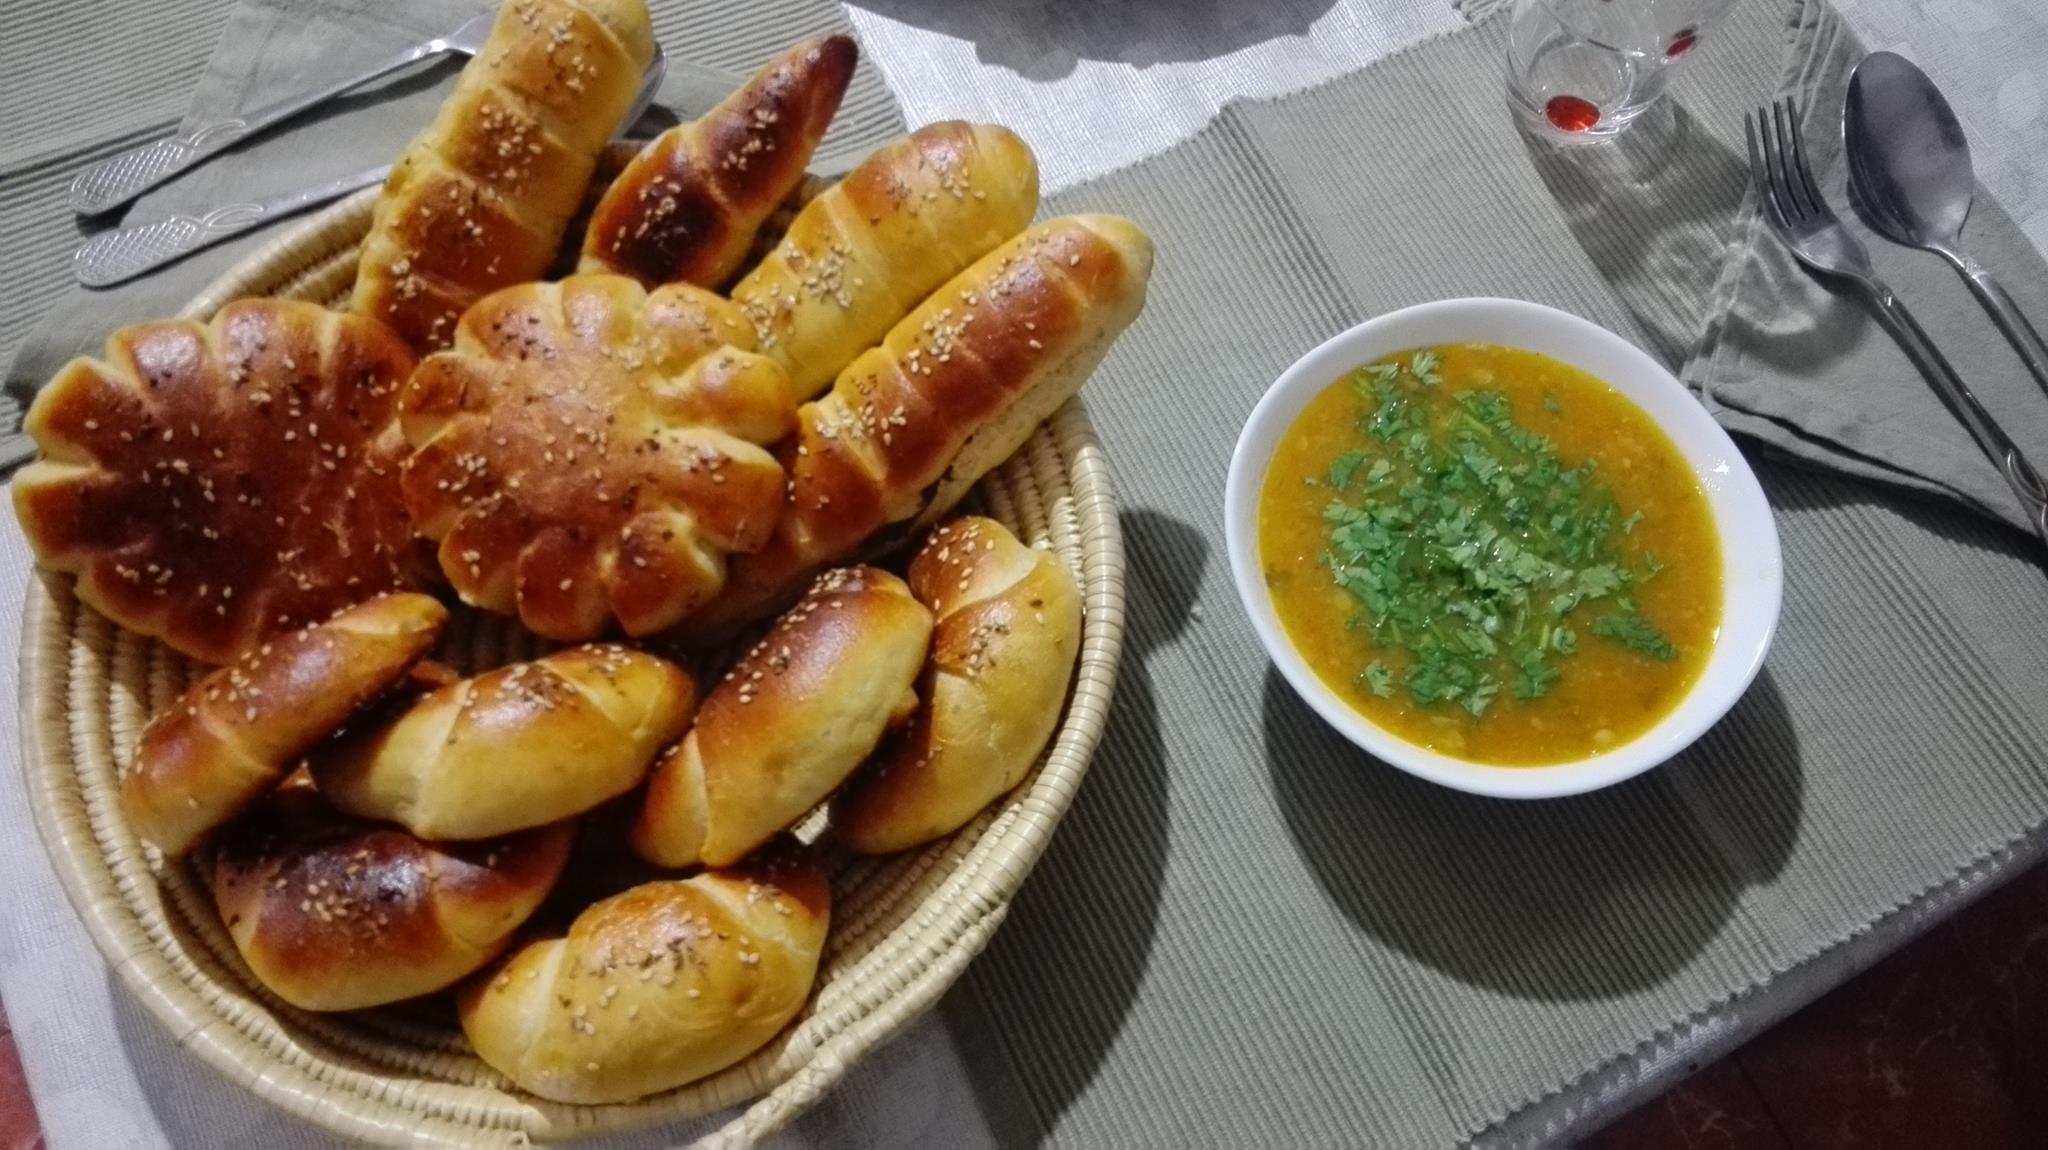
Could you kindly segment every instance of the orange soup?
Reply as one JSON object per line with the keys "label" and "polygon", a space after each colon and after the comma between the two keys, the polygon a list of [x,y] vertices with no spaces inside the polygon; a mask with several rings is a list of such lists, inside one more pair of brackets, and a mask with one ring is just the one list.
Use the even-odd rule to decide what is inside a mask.
{"label": "orange soup", "polygon": [[1716,530],[1700,485],[1674,445],[1643,411],[1596,378],[1535,352],[1474,343],[1419,349],[1358,369],[1313,399],[1281,439],[1267,474],[1258,515],[1262,567],[1279,619],[1301,656],[1323,681],[1373,723],[1413,743],[1471,762],[1525,767],[1574,761],[1623,744],[1653,726],[1688,693],[1712,649],[1720,621],[1722,564]]}

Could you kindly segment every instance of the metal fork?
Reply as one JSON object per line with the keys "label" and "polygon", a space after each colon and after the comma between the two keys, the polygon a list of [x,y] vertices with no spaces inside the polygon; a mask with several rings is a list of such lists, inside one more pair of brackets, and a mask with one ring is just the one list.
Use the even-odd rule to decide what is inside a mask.
{"label": "metal fork", "polygon": [[1900,300],[1874,272],[1863,245],[1843,227],[1822,194],[1807,160],[1794,101],[1784,98],[1744,119],[1752,175],[1757,185],[1760,215],[1806,268],[1847,282],[1856,288],[1878,319],[1929,379],[2022,502],[2039,536],[2048,544],[2048,484],[1954,370]]}

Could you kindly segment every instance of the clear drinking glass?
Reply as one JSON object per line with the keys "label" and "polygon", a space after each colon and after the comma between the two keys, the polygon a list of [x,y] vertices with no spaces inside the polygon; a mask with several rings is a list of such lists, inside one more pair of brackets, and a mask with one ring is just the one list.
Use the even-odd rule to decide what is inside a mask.
{"label": "clear drinking glass", "polygon": [[1661,97],[1675,68],[1692,55],[1734,0],[1516,0],[1509,30],[1507,78],[1511,106],[1527,125],[1541,135],[1567,142],[1601,140],[1619,133]]}

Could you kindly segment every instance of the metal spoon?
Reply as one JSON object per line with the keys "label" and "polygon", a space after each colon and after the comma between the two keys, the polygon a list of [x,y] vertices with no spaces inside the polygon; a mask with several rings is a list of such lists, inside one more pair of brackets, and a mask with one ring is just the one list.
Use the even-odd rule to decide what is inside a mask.
{"label": "metal spoon", "polygon": [[1957,117],[1934,83],[1910,61],[1887,51],[1867,55],[1852,72],[1843,115],[1843,134],[1852,203],[1869,226],[1893,241],[1939,254],[1955,266],[2044,390],[2048,392],[2048,347],[1989,273],[1960,248],[1960,234],[1972,204],[1974,180],[1968,143]]}

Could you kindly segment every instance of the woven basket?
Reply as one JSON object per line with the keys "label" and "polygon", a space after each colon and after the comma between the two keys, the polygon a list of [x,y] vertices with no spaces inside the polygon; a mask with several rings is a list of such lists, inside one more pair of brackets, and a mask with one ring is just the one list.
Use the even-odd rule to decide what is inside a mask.
{"label": "woven basket", "polygon": [[[185,1047],[263,1099],[346,1138],[383,1143],[502,1145],[636,1129],[749,1105],[703,1139],[707,1145],[745,1145],[779,1129],[835,1084],[864,1053],[910,1026],[952,983],[992,934],[1074,795],[1103,728],[1121,646],[1124,557],[1106,462],[1082,406],[1069,403],[979,487],[974,501],[1028,542],[1047,542],[1079,579],[1085,606],[1083,638],[1073,693],[1051,747],[1025,785],[949,839],[905,856],[843,862],[834,878],[833,925],[813,998],[789,1029],[747,1061],[699,1083],[629,1105],[565,1106],[525,1096],[470,1052],[445,1005],[409,1005],[343,1015],[314,1015],[291,1008],[261,988],[241,962],[195,875],[139,843],[120,814],[114,777],[149,717],[177,697],[199,669],[167,648],[117,627],[76,599],[69,577],[43,574],[28,587],[22,657],[24,757],[37,825],[71,901],[121,980]],[[263,294],[332,302],[348,291],[375,194],[371,190],[323,212],[244,261],[192,302],[182,314],[204,318],[230,299]],[[443,656],[475,669],[534,654],[539,642],[503,619],[458,611]]]}

